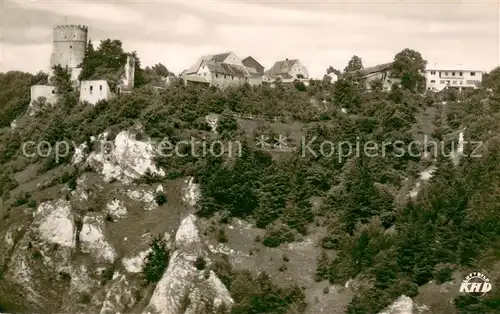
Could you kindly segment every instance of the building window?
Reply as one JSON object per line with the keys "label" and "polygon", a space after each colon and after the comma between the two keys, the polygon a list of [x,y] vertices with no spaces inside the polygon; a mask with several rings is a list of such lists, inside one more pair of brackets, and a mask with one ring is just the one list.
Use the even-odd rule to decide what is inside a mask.
{"label": "building window", "polygon": [[432,83],[433,83],[437,82],[434,80],[429,81]]}
{"label": "building window", "polygon": [[216,78],[218,78],[218,74],[215,74]]}
{"label": "building window", "polygon": [[226,79],[226,75],[224,75],[224,79]]}
{"label": "building window", "polygon": [[72,45],[71,44],[69,48],[72,49]]}
{"label": "building window", "polygon": [[448,76],[448,72],[445,72],[445,76]]}
{"label": "building window", "polygon": [[459,76],[463,76],[463,72],[459,72]]}
{"label": "building window", "polygon": [[54,93],[55,95],[55,90],[54,89],[51,91],[53,95]]}
{"label": "building window", "polygon": [[452,84],[455,85],[457,84],[457,81],[455,79]]}
{"label": "building window", "polygon": [[431,75],[435,75],[437,73],[435,71],[431,71],[430,73]]}
{"label": "building window", "polygon": [[90,94],[92,94],[93,88],[93,86],[90,86],[89,90],[90,92]]}
{"label": "building window", "polygon": [[475,72],[471,72],[470,75],[471,76],[475,76]]}
{"label": "building window", "polygon": [[444,80],[440,80],[440,84],[444,84],[445,83]]}
{"label": "building window", "polygon": [[464,83],[461,81],[458,83],[461,85]]}
{"label": "building window", "polygon": [[455,72],[452,72],[452,76],[455,76]]}
{"label": "building window", "polygon": [[102,90],[102,85],[98,86],[101,88],[99,88],[101,92]]}

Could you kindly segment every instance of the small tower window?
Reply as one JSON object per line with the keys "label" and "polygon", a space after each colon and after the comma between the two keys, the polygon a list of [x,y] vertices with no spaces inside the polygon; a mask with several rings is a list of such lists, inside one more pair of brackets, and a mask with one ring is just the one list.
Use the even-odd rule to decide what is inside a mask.
{"label": "small tower window", "polygon": [[90,92],[90,94],[92,94],[93,88],[93,86],[90,86],[89,90]]}
{"label": "small tower window", "polygon": [[102,85],[98,86],[100,87],[100,91],[102,91]]}

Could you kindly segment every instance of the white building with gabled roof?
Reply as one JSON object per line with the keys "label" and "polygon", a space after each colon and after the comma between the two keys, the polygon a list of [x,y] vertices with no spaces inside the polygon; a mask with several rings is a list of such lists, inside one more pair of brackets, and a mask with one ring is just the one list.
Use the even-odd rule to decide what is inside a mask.
{"label": "white building with gabled roof", "polygon": [[224,87],[241,85],[250,81],[251,74],[238,57],[232,52],[228,52],[200,57],[195,64],[181,74],[186,84],[204,84],[224,88]]}
{"label": "white building with gabled roof", "polygon": [[307,68],[302,64],[300,60],[296,59],[286,59],[284,60],[275,62],[275,63],[269,70],[265,72],[265,76],[271,81],[273,81],[279,78],[283,81],[287,81],[299,79],[300,80],[305,80],[309,79],[309,73]]}

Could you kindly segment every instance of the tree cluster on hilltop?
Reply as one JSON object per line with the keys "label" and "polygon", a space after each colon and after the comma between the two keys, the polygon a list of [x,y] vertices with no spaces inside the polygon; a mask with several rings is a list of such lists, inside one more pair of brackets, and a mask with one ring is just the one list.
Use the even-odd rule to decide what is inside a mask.
{"label": "tree cluster on hilltop", "polygon": [[[148,77],[165,75],[169,70],[160,65],[144,70],[145,84],[131,92],[91,106],[79,105],[74,91],[67,91],[64,98],[50,110],[42,110],[33,117],[24,116],[23,126],[13,131],[7,128],[13,120],[22,116],[29,105],[29,85],[46,80],[46,75],[15,72],[0,74],[0,120],[3,127],[0,134],[0,193],[8,200],[10,190],[17,184],[12,175],[34,163],[45,163],[45,170],[70,162],[71,154],[57,164],[53,159],[32,159],[22,156],[20,146],[26,140],[55,142],[65,140],[81,143],[109,129],[120,130],[138,122],[144,126],[147,135],[158,138],[168,137],[174,143],[190,136],[205,136],[210,140],[237,140],[243,143],[241,158],[198,156],[158,158],[156,163],[167,171],[166,180],[189,175],[195,175],[203,190],[197,214],[205,216],[245,217],[266,230],[264,245],[277,246],[308,234],[312,223],[329,229],[321,243],[325,250],[335,250],[337,258],[331,260],[326,253],[318,257],[317,279],[342,284],[350,278],[362,277],[370,279],[369,284],[363,285],[347,308],[347,313],[377,313],[401,295],[416,296],[419,287],[432,279],[446,281],[453,270],[488,264],[499,253],[500,228],[497,210],[500,187],[499,139],[500,97],[500,70],[496,69],[486,77],[482,88],[469,93],[437,95],[420,93],[423,59],[418,52],[405,49],[394,57],[394,74],[402,79],[402,86],[387,93],[378,88],[369,92],[351,78],[342,78],[333,85],[314,80],[305,88],[290,84],[233,87],[225,90],[179,85],[157,92],[148,85]],[[456,130],[467,126],[467,136],[483,143],[483,158],[465,158],[455,167],[448,158],[438,158],[435,163],[438,169],[429,183],[414,200],[401,203],[396,196],[403,187],[405,178],[414,179],[425,160],[407,154],[398,158],[389,146],[385,157],[359,158],[353,155],[342,158],[293,152],[275,158],[251,144],[245,130],[231,113],[243,113],[286,117],[303,124],[306,141],[317,138],[311,145],[312,150],[319,151],[322,141],[340,142],[401,141],[407,146],[412,140],[412,129],[416,125],[418,113],[432,108],[440,114],[434,136],[450,146]],[[291,299],[303,300],[298,290],[281,290],[269,284],[268,278],[255,279],[231,272],[225,275],[241,313],[254,312],[283,313],[292,306]],[[120,69],[124,54],[120,42],[102,41],[100,47],[86,56],[82,77],[90,78],[94,75],[111,75]],[[460,313],[493,313],[498,306],[498,290],[482,298],[460,297],[454,302]],[[218,134],[210,133],[204,116],[211,113],[220,114]],[[270,124],[263,122],[263,127],[250,136],[275,135]],[[57,85],[66,86],[67,74],[57,72]],[[324,200],[320,208],[314,208],[309,201],[314,196]],[[362,63],[360,59],[347,65],[358,69]],[[443,96],[448,102],[446,109],[440,106]],[[339,108],[348,108],[349,115],[342,113]],[[257,287],[252,291],[248,284]]]}
{"label": "tree cluster on hilltop", "polygon": [[124,69],[128,56],[132,57],[135,61],[134,86],[138,88],[146,84],[147,83],[144,71],[141,67],[141,62],[136,52],[126,53],[123,49],[121,40],[117,40],[105,39],[107,40],[102,40],[96,49],[91,41],[89,41],[86,47],[84,58],[80,66],[82,70],[79,76],[79,81],[84,80],[103,79],[107,81],[112,91],[124,74]]}
{"label": "tree cluster on hilltop", "polygon": [[[425,81],[424,72],[427,61],[423,59],[420,53],[414,50],[406,48],[394,56],[392,64],[390,68],[390,73],[392,77],[400,79],[402,88],[408,90],[421,92],[425,92]],[[339,79],[344,88],[353,88],[349,85],[358,84],[362,81],[360,74],[364,68],[362,59],[358,56],[354,55],[349,61],[343,72],[340,71],[331,66],[327,68],[326,74],[334,73]]]}

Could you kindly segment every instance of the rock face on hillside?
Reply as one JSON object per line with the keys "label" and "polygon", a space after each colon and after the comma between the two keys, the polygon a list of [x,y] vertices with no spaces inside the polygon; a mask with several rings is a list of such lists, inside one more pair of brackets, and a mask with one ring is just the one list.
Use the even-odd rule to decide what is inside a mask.
{"label": "rock face on hillside", "polygon": [[148,314],[209,313],[216,309],[223,303],[229,308],[233,301],[227,289],[212,271],[208,271],[200,270],[195,267],[195,262],[197,258],[206,258],[206,254],[195,224],[196,218],[192,215],[189,216],[183,220],[177,232],[175,240],[175,245],[178,249],[174,251],[167,269],[161,280],[157,285],[149,304],[142,314]]}
{"label": "rock face on hillside", "polygon": [[58,300],[60,295],[65,291],[71,271],[71,255],[75,248],[76,229],[73,215],[69,202],[62,200],[54,200],[40,205],[34,214],[34,219],[20,239],[15,245],[11,254],[4,280],[10,284],[18,291],[25,296],[26,300],[36,307]]}
{"label": "rock face on hillside", "polygon": [[428,308],[425,305],[419,306],[413,302],[413,301],[410,297],[403,295],[391,304],[388,308],[378,314],[410,314],[427,313]]}
{"label": "rock face on hillside", "polygon": [[[164,186],[139,185],[131,182],[148,172],[161,176],[165,173],[153,164],[154,150],[147,142],[137,140],[133,132],[119,132],[109,150],[88,152],[84,144],[77,149],[72,163],[77,166],[91,166],[96,172],[86,172],[78,178],[75,188],[69,194],[67,186],[57,187],[59,192],[51,199],[42,202],[34,209],[17,207],[14,219],[0,229],[0,275],[0,307],[5,307],[12,312],[113,314],[120,313],[158,313],[181,314],[212,313],[223,303],[229,308],[233,301],[227,289],[212,271],[196,269],[194,261],[198,258],[204,258],[209,265],[208,249],[199,235],[196,218],[191,213],[198,197],[198,187],[189,177],[176,188],[179,196],[179,218],[166,220],[172,213],[162,213],[168,209],[156,203],[155,194],[164,192]],[[141,273],[144,260],[150,251],[151,238],[159,233],[163,234],[170,252],[169,264],[161,280],[156,284],[145,285]],[[103,141],[106,135],[100,135],[94,141]]]}
{"label": "rock face on hillside", "polygon": [[97,150],[92,152],[87,156],[84,155],[84,151],[87,147],[87,143],[83,143],[78,149],[72,162],[77,163],[84,161],[99,172],[104,176],[104,180],[109,181],[115,179],[127,183],[144,175],[148,172],[154,175],[161,176],[165,175],[164,171],[155,166],[153,160],[156,154],[156,150],[147,138],[146,141],[137,140],[138,136],[142,130],[142,126],[137,126],[136,130],[128,131],[123,131],[117,134],[113,141],[107,141],[109,133],[104,133],[91,139],[93,145],[97,146]]}
{"label": "rock face on hillside", "polygon": [[[95,214],[84,217],[82,225],[78,234],[71,206],[68,201],[59,199],[41,204],[35,214],[35,218],[12,252],[4,281],[17,288],[24,295],[32,308],[42,311],[62,308],[64,312],[80,311],[78,313],[118,313],[134,306],[137,301],[135,295],[141,287],[135,274],[141,271],[142,263],[149,250],[141,251],[137,256],[122,259],[123,271],[114,271],[111,279],[101,288],[102,272],[117,259],[117,252],[106,239],[105,230],[106,226],[103,217]],[[212,271],[197,270],[194,263],[197,258],[204,258],[209,262],[206,248],[199,236],[195,217],[189,214],[181,223],[175,237],[175,250],[172,252],[168,268],[156,288],[142,313],[166,313],[170,314],[185,313],[209,313],[208,309],[215,309],[223,302],[228,308],[233,302],[227,289]],[[73,260],[81,254],[85,259]],[[60,298],[68,292],[69,299]],[[86,303],[87,311],[80,303]]]}

